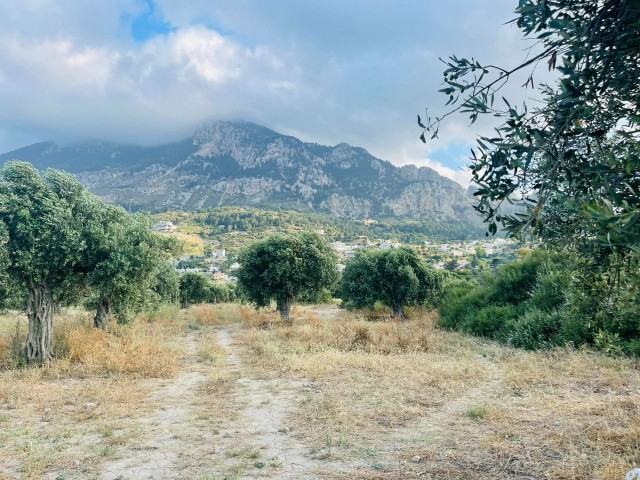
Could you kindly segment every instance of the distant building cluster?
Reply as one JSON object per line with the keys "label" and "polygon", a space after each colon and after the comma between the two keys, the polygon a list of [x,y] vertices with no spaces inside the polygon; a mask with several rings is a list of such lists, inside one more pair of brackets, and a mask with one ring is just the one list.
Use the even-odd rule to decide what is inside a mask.
{"label": "distant building cluster", "polygon": [[[451,242],[445,243],[426,241],[420,245],[408,245],[418,251],[424,260],[437,269],[458,270],[493,267],[509,259],[516,257],[520,245],[510,240],[499,239]],[[236,255],[227,251],[220,242],[212,242],[205,246],[205,254],[183,256],[176,263],[176,269],[181,273],[203,273],[217,282],[237,282],[234,271],[240,268]],[[404,245],[400,242],[389,239],[380,239],[372,240],[364,236],[349,241],[334,241],[329,244],[338,255],[337,269],[343,271],[349,259],[354,257],[358,250],[365,248],[387,251],[397,250]],[[158,232],[172,232],[177,228],[171,221],[160,221],[151,228]],[[232,242],[224,245],[234,253],[244,244],[235,237]],[[316,234],[327,235],[323,229],[317,229]],[[368,224],[373,224],[376,220],[364,220]]]}
{"label": "distant building cluster", "polygon": [[169,232],[174,231],[176,227],[173,223],[174,222],[166,221],[161,221],[152,226],[152,230],[156,232]]}

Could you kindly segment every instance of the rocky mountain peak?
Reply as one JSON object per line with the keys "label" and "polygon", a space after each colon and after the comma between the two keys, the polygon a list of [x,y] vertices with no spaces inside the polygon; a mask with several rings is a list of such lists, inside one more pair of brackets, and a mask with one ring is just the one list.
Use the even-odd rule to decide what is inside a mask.
{"label": "rocky mountain peak", "polygon": [[261,206],[324,212],[337,216],[357,218],[380,217],[389,215],[448,221],[470,221],[473,216],[469,195],[461,186],[426,167],[407,166],[397,167],[387,161],[375,157],[363,148],[340,143],[332,147],[303,142],[294,137],[280,134],[268,128],[248,122],[219,121],[199,128],[191,138],[165,145],[150,147],[91,142],[73,146],[62,146],[52,143],[35,144],[0,156],[0,163],[14,158],[32,162],[39,168],[63,168],[75,174],[96,193],[108,200],[134,208],[156,211],[170,209],[199,209],[227,205]]}

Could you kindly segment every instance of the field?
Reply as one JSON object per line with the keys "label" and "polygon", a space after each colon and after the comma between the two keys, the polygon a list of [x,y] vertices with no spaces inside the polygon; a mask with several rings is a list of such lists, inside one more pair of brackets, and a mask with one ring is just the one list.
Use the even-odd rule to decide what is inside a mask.
{"label": "field", "polygon": [[356,479],[619,479],[640,462],[640,374],[637,361],[572,350],[531,353],[433,328],[433,313],[413,311],[408,322],[397,322],[348,313],[331,306],[296,307],[293,327],[280,324],[272,314],[234,305],[204,305],[181,311],[169,308],[138,318],[131,326],[115,327],[111,335],[90,329],[91,314],[78,310],[66,311],[56,322],[57,360],[44,369],[15,366],[26,324],[21,315],[4,315],[0,320],[0,479],[239,479],[243,478]]}

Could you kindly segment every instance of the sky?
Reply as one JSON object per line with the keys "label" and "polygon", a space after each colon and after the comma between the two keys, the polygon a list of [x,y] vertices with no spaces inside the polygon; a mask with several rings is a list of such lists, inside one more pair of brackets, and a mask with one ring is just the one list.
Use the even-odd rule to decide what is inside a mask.
{"label": "sky", "polygon": [[95,140],[154,145],[187,138],[203,123],[223,119],[252,121],[303,140],[331,145],[343,142],[368,149],[372,154],[398,165],[411,164],[431,167],[465,185],[469,182],[468,153],[478,133],[487,133],[488,124],[470,125],[464,116],[451,117],[440,130],[440,139],[422,144],[415,116],[428,108],[432,116],[446,112],[445,97],[440,93],[443,65],[439,59],[455,54],[505,66],[515,65],[525,58],[527,45],[514,25],[504,25],[514,17],[515,0],[82,0],[2,0],[0,8],[0,153],[46,139],[66,143]]}

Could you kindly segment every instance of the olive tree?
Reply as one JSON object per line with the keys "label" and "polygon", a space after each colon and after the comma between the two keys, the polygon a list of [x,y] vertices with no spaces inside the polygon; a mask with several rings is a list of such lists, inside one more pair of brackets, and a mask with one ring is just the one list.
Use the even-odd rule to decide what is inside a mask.
{"label": "olive tree", "polygon": [[[497,65],[455,56],[446,61],[443,91],[453,109],[437,118],[418,118],[419,125],[424,129],[420,139],[437,136],[441,120],[455,112],[465,112],[473,123],[481,116],[498,117],[500,124],[491,134],[480,135],[472,155],[470,168],[476,185],[477,209],[484,217],[492,234],[501,226],[516,237],[533,232],[547,243],[555,242],[586,254],[601,263],[609,257],[637,255],[640,250],[640,89],[640,38],[638,32],[638,0],[561,0],[519,0],[514,23],[532,43],[526,59],[514,65]],[[521,70],[529,75],[523,87],[537,90],[540,101],[532,109],[501,97],[499,92]],[[536,85],[534,81],[535,67],[544,65],[557,74],[556,83]],[[516,202],[521,207],[515,215],[502,206]]]}
{"label": "olive tree", "polygon": [[15,284],[28,294],[26,309],[29,324],[25,354],[28,363],[48,362],[52,355],[52,341],[54,306],[54,296],[62,287],[74,289],[77,285],[69,279],[75,279],[81,266],[84,247],[73,208],[78,190],[63,188],[72,183],[67,175],[48,170],[43,177],[30,163],[13,161],[7,163],[0,171],[0,232],[3,238],[3,250],[8,256],[5,271]]}
{"label": "olive tree", "polygon": [[[472,151],[470,167],[478,201],[476,207],[488,225],[489,233],[495,234],[500,226],[514,237],[532,236],[546,246],[580,254],[579,274],[575,275],[575,292],[568,297],[572,312],[578,312],[586,325],[593,325],[592,318],[606,318],[608,324],[623,323],[631,326],[640,308],[640,129],[640,47],[638,0],[513,0],[516,6],[514,23],[531,42],[524,61],[506,65],[454,56],[446,61],[443,93],[448,97],[449,111],[435,118],[418,118],[423,140],[437,135],[441,121],[452,113],[465,112],[473,123],[481,116],[498,118],[496,131],[479,135],[476,148]],[[526,73],[523,88],[535,90],[536,103],[522,105],[501,96],[500,89],[513,80],[517,72]],[[547,67],[557,79],[554,83],[536,85],[534,78],[537,67]],[[505,207],[514,202],[520,208]]]}
{"label": "olive tree", "polygon": [[180,302],[182,307],[187,307],[192,304],[207,303],[211,296],[211,282],[207,276],[202,273],[196,272],[195,273],[189,272],[180,276],[179,283],[179,292]]}
{"label": "olive tree", "polygon": [[396,250],[366,250],[358,251],[353,259],[348,261],[342,276],[339,292],[340,297],[348,308],[372,308],[377,300],[391,308],[394,316],[405,319],[404,306],[422,304],[429,300],[433,299],[442,288],[443,274],[429,267],[419,259],[415,251],[407,247],[402,247]]}
{"label": "olive tree", "polygon": [[311,293],[324,288],[332,288],[338,278],[336,254],[322,237],[309,231],[289,235],[277,234],[255,243],[244,249],[239,255],[240,268],[237,275],[239,288],[245,297],[259,307],[268,306],[272,300],[276,300],[276,307],[282,319],[290,322],[290,310],[292,303],[301,295]]}
{"label": "olive tree", "polygon": [[98,328],[107,329],[112,311],[116,313],[119,321],[125,323],[132,313],[143,307],[157,284],[157,270],[162,268],[168,257],[176,248],[175,242],[170,238],[152,232],[148,220],[143,216],[130,214],[120,207],[102,204],[88,231],[87,240],[88,246],[86,263],[88,284],[98,297],[94,326]]}
{"label": "olive tree", "polygon": [[160,302],[174,304],[178,302],[180,298],[180,276],[173,264],[173,263],[166,261],[161,263],[155,274],[155,281],[152,290]]}

